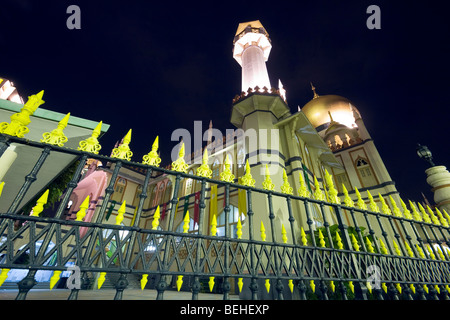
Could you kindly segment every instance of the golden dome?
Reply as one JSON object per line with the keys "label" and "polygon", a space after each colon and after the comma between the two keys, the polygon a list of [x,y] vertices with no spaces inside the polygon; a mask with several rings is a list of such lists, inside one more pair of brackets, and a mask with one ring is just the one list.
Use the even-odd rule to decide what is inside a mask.
{"label": "golden dome", "polygon": [[353,108],[359,113],[357,109],[351,104],[351,101],[343,97],[336,95],[328,95],[320,96],[315,93],[315,97],[304,106],[301,110],[305,115],[314,127],[320,131],[325,128],[317,128],[323,125],[331,122],[330,113],[335,121],[348,127],[353,127],[355,124],[355,119],[353,113]]}

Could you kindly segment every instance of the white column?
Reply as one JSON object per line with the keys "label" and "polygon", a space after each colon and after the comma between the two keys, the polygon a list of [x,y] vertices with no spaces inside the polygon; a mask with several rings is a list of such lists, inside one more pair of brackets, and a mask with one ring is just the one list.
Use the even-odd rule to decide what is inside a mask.
{"label": "white column", "polygon": [[0,181],[2,181],[7,172],[17,157],[17,153],[15,151],[16,146],[9,146],[7,149],[0,158]]}
{"label": "white column", "polygon": [[257,85],[261,90],[264,86],[268,89],[272,88],[271,87],[265,61],[264,54],[263,50],[259,46],[252,45],[245,49],[242,54],[242,91],[246,92],[250,88],[254,89]]}
{"label": "white column", "polygon": [[434,194],[434,200],[439,210],[445,209],[447,213],[450,213],[450,174],[445,166],[434,166],[425,170],[427,177],[426,181],[429,185],[433,187],[432,190]]}

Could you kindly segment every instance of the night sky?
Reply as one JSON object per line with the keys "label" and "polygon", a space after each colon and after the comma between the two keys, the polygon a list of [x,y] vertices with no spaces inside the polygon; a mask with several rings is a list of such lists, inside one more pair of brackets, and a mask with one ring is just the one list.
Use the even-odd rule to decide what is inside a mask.
{"label": "night sky", "polygon": [[[170,152],[177,142],[171,140],[171,133],[179,127],[192,131],[194,120],[202,121],[205,131],[212,119],[214,127],[223,131],[234,128],[229,122],[233,97],[241,91],[241,68],[232,57],[232,41],[239,23],[259,19],[270,35],[273,47],[267,65],[272,86],[277,86],[279,78],[287,91],[287,101],[293,113],[313,98],[309,82],[313,82],[319,95],[336,94],[348,98],[358,109],[403,199],[422,200],[421,191],[432,201],[430,187],[425,183],[427,163],[416,156],[416,143],[427,145],[433,153],[435,164],[450,165],[448,146],[449,117],[447,92],[450,87],[450,69],[449,18],[442,1],[272,1],[206,2],[184,1],[45,1],[7,0],[0,3],[0,76],[12,80],[25,100],[30,95],[45,89],[43,108],[91,120],[106,122],[112,126],[101,140],[103,154],[109,155],[116,141],[121,139],[131,127],[133,134],[130,146],[134,154],[132,160],[138,162],[150,151],[154,138],[159,135],[163,164],[170,164]],[[381,8],[381,30],[370,30],[366,27],[367,7],[374,4]],[[68,30],[66,8],[74,3],[81,8],[81,30]]]}

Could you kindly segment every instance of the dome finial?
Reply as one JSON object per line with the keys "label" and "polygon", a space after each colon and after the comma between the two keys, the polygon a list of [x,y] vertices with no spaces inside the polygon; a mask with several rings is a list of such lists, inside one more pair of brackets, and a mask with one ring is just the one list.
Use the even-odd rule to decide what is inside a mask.
{"label": "dome finial", "polygon": [[313,91],[314,95],[313,99],[315,99],[319,97],[320,96],[316,93],[315,89],[317,89],[313,86],[312,82],[310,82],[312,91]]}

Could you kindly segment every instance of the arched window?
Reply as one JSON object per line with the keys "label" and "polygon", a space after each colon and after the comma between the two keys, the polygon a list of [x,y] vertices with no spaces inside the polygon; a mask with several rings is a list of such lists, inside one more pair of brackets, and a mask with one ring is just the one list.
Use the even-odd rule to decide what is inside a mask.
{"label": "arched window", "polygon": [[[239,217],[241,221],[241,225],[243,223],[245,219],[245,215],[241,213],[240,215],[239,212],[238,208],[232,205],[230,205],[230,210],[228,214],[229,235],[232,238],[237,238],[237,233],[236,235],[237,229],[237,224]],[[219,215],[217,218],[217,227],[216,225],[217,231],[217,236],[225,236],[225,219],[226,215],[224,209]]]}
{"label": "arched window", "polygon": [[362,158],[358,158],[356,161],[356,167],[361,183],[363,187],[368,187],[373,186],[378,184],[378,183],[370,164],[367,159]]}
{"label": "arched window", "polygon": [[237,157],[237,164],[238,168],[240,168],[244,167],[245,163],[245,152],[243,147],[241,147],[238,152]]}

